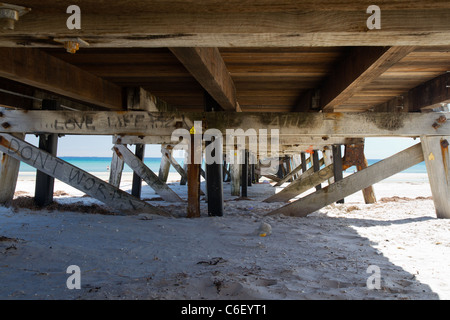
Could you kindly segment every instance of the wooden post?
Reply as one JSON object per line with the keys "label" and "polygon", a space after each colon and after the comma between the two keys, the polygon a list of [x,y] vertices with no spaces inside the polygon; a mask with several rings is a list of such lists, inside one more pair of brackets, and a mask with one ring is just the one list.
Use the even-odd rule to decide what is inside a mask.
{"label": "wooden post", "polygon": [[195,155],[196,151],[199,152],[196,148],[201,148],[201,146],[195,146],[195,134],[191,134],[190,157],[190,164],[188,164],[188,170],[187,174],[188,176],[188,197],[187,218],[193,218],[200,217],[200,170],[201,164],[195,164]]}
{"label": "wooden post", "polygon": [[[35,195],[34,202],[39,206],[45,206],[50,204],[53,202],[54,182],[54,178],[38,170],[37,171],[36,175],[35,190]],[[53,156],[57,156],[58,134],[39,134],[39,148],[49,153]],[[44,99],[42,102],[42,110],[55,110],[59,107],[57,101],[53,100]]]}
{"label": "wooden post", "polygon": [[[343,179],[342,153],[340,145],[334,145],[332,146],[333,164],[334,178],[334,182],[337,182]],[[344,199],[341,199],[336,202],[342,204],[345,202]]]}
{"label": "wooden post", "polygon": [[424,157],[421,144],[419,143],[386,159],[376,163],[367,168],[349,176],[299,200],[271,212],[267,215],[282,214],[292,216],[303,217],[326,206],[343,198],[391,176],[423,161]]}
{"label": "wooden post", "polygon": [[243,154],[242,159],[243,159],[241,167],[242,167],[241,174],[242,174],[241,181],[241,197],[245,198],[246,197],[248,196],[247,192],[248,182],[248,164],[249,160],[248,159],[249,151],[247,150],[243,150],[241,151]]}
{"label": "wooden post", "polygon": [[[34,200],[37,206],[45,206],[50,204],[53,202],[54,182],[54,178],[46,174],[39,170],[37,170],[36,175],[35,192],[35,196]],[[55,134],[40,134],[39,137],[39,147],[40,149],[49,153],[53,156],[56,156],[57,152],[58,136]]]}
{"label": "wooden post", "polygon": [[[312,153],[313,166],[314,172],[316,172],[320,171],[320,166],[318,150],[314,150],[313,155]],[[316,187],[316,191],[321,189],[321,184],[318,184]]]}
{"label": "wooden post", "polygon": [[309,169],[298,179],[293,182],[276,194],[275,194],[264,200],[264,201],[269,203],[274,202],[282,202],[287,201],[295,197],[325,181],[333,176],[333,167],[334,166],[330,165],[314,173],[314,168]]}
{"label": "wooden post", "polygon": [[[366,204],[371,204],[376,203],[376,198],[373,186],[371,185],[366,188],[362,189],[363,196]],[[362,156],[362,162],[361,164],[356,166],[357,167],[357,171],[360,171],[365,169],[368,168],[368,162],[364,154]]]}
{"label": "wooden post", "polygon": [[301,164],[302,174],[306,172],[307,168],[307,165],[306,156],[304,152],[301,152],[300,156],[301,158]]}
{"label": "wooden post", "polygon": [[[133,172],[132,189],[131,194],[136,197],[139,198],[141,197],[142,181],[142,179],[139,174],[135,171]],[[135,154],[136,158],[142,161],[144,160],[145,149],[145,145],[141,144],[137,144],[135,147]]]}
{"label": "wooden post", "polygon": [[[207,187],[208,207],[208,216],[223,216],[223,163],[213,163],[211,164],[206,164],[206,183]],[[213,149],[211,156],[214,157],[214,153],[218,151]],[[219,147],[222,148],[222,146]]]}
{"label": "wooden post", "polygon": [[[343,169],[346,169],[354,165],[355,165],[358,172],[368,167],[368,163],[365,157],[364,152],[364,142],[359,144],[349,144],[345,145],[345,154],[343,160]],[[362,190],[365,202],[367,204],[375,203],[376,199],[372,184]]]}
{"label": "wooden post", "polygon": [[170,168],[170,163],[169,159],[166,155],[166,153],[171,153],[172,150],[167,149],[165,144],[161,146],[161,151],[162,155],[161,158],[161,162],[159,172],[159,177],[163,182],[167,182]]}
{"label": "wooden post", "polygon": [[110,172],[109,183],[114,186],[118,188],[120,187],[121,179],[124,166],[124,161],[117,153],[113,147],[113,154],[110,168]]}
{"label": "wooden post", "polygon": [[449,148],[450,136],[422,136],[421,138],[423,149],[424,157],[426,165],[435,207],[437,216],[439,218],[450,219],[450,157]]}
{"label": "wooden post", "polygon": [[[10,206],[12,201],[13,200],[17,182],[20,166],[20,161],[10,156],[5,152],[0,152],[1,163],[0,166],[0,205],[6,206]],[[14,134],[17,138],[22,139],[26,136],[23,134]]]}
{"label": "wooden post", "polygon": [[241,165],[237,163],[237,159],[236,158],[234,164],[230,164],[231,184],[231,195],[234,196],[239,196],[240,194],[241,171]]}

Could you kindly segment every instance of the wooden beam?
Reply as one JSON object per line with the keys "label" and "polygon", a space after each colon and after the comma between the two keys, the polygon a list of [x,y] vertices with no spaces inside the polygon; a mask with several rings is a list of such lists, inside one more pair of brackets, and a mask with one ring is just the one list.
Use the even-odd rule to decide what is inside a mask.
{"label": "wooden beam", "polygon": [[[298,1],[292,0],[274,1],[262,1],[255,5],[254,1],[204,1],[198,0],[186,2],[146,1],[131,0],[99,8],[98,2],[90,0],[81,0],[76,2],[82,10],[82,29],[80,35],[93,47],[240,47],[347,46],[438,45],[447,45],[450,37],[450,9],[446,1],[395,1],[381,0],[376,3],[382,10],[381,18],[382,26],[380,30],[368,30],[366,22],[370,15],[366,13],[367,7],[373,2],[343,1]],[[66,24],[68,2],[27,0],[25,4],[33,10],[18,21],[15,30],[6,30],[2,32],[0,46],[43,46],[62,47],[61,43],[54,41],[60,38],[74,37],[74,31],[68,30]]]}
{"label": "wooden beam", "polygon": [[[259,113],[214,112],[168,113],[158,113],[138,111],[109,112],[105,111],[91,111],[77,112],[36,110],[30,111],[0,109],[0,133],[12,133],[16,132],[35,133],[54,133],[65,134],[102,135],[171,136],[176,128],[182,128],[189,130],[194,125],[194,121],[206,121],[209,128],[216,128],[226,134],[227,129],[242,129],[245,136],[247,129],[267,129],[268,135],[273,130],[278,130],[281,140],[283,136],[350,137],[354,138],[390,136],[419,137],[423,135],[448,135],[450,131],[450,112],[445,112],[437,114],[430,113]],[[441,123],[439,127],[434,126],[439,118]],[[235,131],[234,136],[239,136]]]}
{"label": "wooden beam", "polygon": [[423,147],[423,151],[428,174],[436,212],[438,218],[443,218],[450,219],[450,157],[449,148],[450,136],[432,137],[422,136],[421,140]]}
{"label": "wooden beam", "polygon": [[363,170],[351,175],[320,190],[303,198],[283,207],[270,212],[268,215],[282,214],[292,216],[303,217],[356,192],[376,183],[423,161],[424,157],[421,144],[419,143],[388,158],[374,164]]}
{"label": "wooden beam", "polygon": [[429,110],[440,107],[449,103],[450,103],[450,92],[449,88],[450,82],[450,71],[443,74],[420,85],[397,97],[395,97],[388,101],[374,107],[374,111],[391,112],[397,112],[401,111],[406,112],[419,112],[423,110]]}
{"label": "wooden beam", "polygon": [[121,88],[116,85],[102,79],[81,69],[56,58],[38,49],[26,48],[0,48],[0,76],[12,80],[62,95],[74,99],[109,109],[118,110],[123,110]]}
{"label": "wooden beam", "polygon": [[147,167],[139,157],[135,155],[124,145],[115,145],[114,148],[117,154],[122,157],[125,162],[139,177],[139,181],[143,180],[164,200],[170,202],[182,202],[183,200],[160,179],[158,177],[152,170]]}
{"label": "wooden beam", "polygon": [[[318,108],[328,112],[343,104],[358,92],[377,78],[405,56],[414,50],[414,46],[406,47],[357,47],[351,48],[342,61],[331,71],[329,76],[320,87],[315,90],[320,95],[320,102]],[[311,95],[304,94],[307,101],[299,101],[298,105],[300,109],[294,111],[307,111],[305,106],[311,105],[312,110],[312,99]]]}
{"label": "wooden beam", "polygon": [[9,134],[0,134],[0,150],[8,155],[25,163],[69,185],[106,204],[118,212],[129,215],[135,215],[141,213],[147,213],[165,216],[171,216],[167,212],[161,209],[154,207],[147,203],[136,198],[125,192],[82,170],[33,146],[30,144]]}
{"label": "wooden beam", "polygon": [[169,48],[172,52],[200,84],[219,105],[226,111],[240,111],[236,99],[236,91],[234,83],[226,67],[218,48],[201,48],[197,47],[195,48]]}

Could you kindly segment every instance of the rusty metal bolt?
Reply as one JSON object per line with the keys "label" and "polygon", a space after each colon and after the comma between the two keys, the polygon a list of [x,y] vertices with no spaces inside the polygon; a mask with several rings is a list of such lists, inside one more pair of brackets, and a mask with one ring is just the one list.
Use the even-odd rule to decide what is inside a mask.
{"label": "rusty metal bolt", "polygon": [[3,124],[2,122],[2,127],[5,129],[7,129],[11,127],[11,126],[8,122],[4,122]]}
{"label": "rusty metal bolt", "polygon": [[448,140],[444,139],[443,141],[442,139],[440,143],[442,147],[443,148],[445,149],[448,148],[449,144]]}

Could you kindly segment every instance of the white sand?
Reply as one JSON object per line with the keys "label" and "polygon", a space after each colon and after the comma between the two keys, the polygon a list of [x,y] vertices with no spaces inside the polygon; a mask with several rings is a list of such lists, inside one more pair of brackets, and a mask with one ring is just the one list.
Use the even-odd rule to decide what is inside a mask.
{"label": "white sand", "polygon": [[[0,241],[0,299],[278,299],[450,299],[450,220],[436,220],[432,200],[402,200],[365,205],[360,192],[348,197],[344,205],[331,205],[305,218],[294,218],[281,216],[265,217],[264,214],[284,204],[279,203],[267,204],[259,202],[277,190],[267,183],[250,186],[248,193],[252,201],[232,201],[229,182],[224,184],[225,217],[206,217],[207,205],[202,201],[202,219],[164,218],[150,215],[130,216],[111,216],[65,212],[33,211],[21,208],[17,213],[12,209],[0,208],[0,236],[19,239],[15,241]],[[378,199],[395,196],[411,198],[432,196],[426,175],[416,174],[400,174],[374,186]],[[83,193],[57,181],[55,191],[64,190],[69,196],[56,197],[57,202],[68,203],[100,203],[90,198],[79,198]],[[81,290],[68,290],[66,285],[68,265],[78,265],[81,270]],[[371,265],[378,265],[381,276],[381,289],[369,290],[366,284],[369,274],[366,269]],[[32,196],[34,187],[33,176],[21,174],[16,191],[22,195]],[[168,210],[184,215],[187,204],[171,204],[160,201],[150,201],[154,205],[165,206]],[[263,221],[271,226],[271,234],[261,238],[258,231]],[[187,187],[174,183],[172,187],[183,199],[187,199]],[[121,188],[127,191],[131,186],[131,174],[125,174]],[[143,185],[143,198],[157,197],[150,188]],[[108,173],[96,174],[106,180]],[[171,174],[172,181],[178,178],[176,174]]]}

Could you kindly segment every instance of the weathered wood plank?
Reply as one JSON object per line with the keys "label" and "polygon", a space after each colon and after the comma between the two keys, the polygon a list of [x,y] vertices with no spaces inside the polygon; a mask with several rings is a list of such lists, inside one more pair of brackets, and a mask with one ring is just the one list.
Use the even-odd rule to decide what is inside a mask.
{"label": "weathered wood plank", "polygon": [[133,215],[141,213],[147,213],[165,216],[171,216],[167,212],[138,199],[90,174],[58,158],[52,156],[48,153],[43,151],[20,139],[8,134],[0,134],[0,150],[9,156],[19,160],[69,185],[106,204],[118,212],[129,215]]}
{"label": "weathered wood plank", "polygon": [[81,101],[114,110],[123,110],[121,88],[118,86],[93,75],[77,67],[56,58],[38,49],[22,48],[0,48],[0,76],[12,80],[52,92]]}
{"label": "weathered wood plank", "polygon": [[419,143],[388,158],[374,164],[363,170],[349,176],[299,200],[271,212],[268,215],[282,214],[290,216],[304,217],[328,205],[354,193],[378,182],[419,163],[424,161],[424,157],[421,144]]}
{"label": "weathered wood plank", "polygon": [[[110,112],[86,112],[48,111],[27,111],[0,109],[0,133],[11,133],[15,132],[38,133],[80,134],[91,135],[145,135],[171,136],[174,130],[178,128],[191,129],[195,121],[206,121],[209,128],[215,128],[226,134],[226,129],[242,129],[245,135],[248,129],[267,129],[269,134],[272,130],[279,130],[279,136],[332,136],[362,138],[360,137],[393,136],[418,137],[422,135],[448,135],[450,131],[450,113],[383,113],[238,113],[226,112],[158,113],[138,111]],[[441,117],[445,118],[440,126],[435,128],[434,125]],[[238,136],[238,132],[234,132],[234,136]]]}
{"label": "weathered wood plank", "polygon": [[[445,1],[424,2],[420,1],[376,1],[382,11],[382,28],[378,30],[367,30],[366,21],[369,16],[366,12],[367,8],[373,2],[343,1],[264,1],[255,5],[254,1],[194,1],[173,3],[164,1],[128,1],[106,6],[98,7],[98,3],[85,0],[76,2],[82,9],[82,37],[93,47],[225,47],[324,46],[425,45],[448,45],[450,27],[447,18],[450,14],[450,9]],[[21,18],[14,31],[5,31],[1,45],[20,46],[60,46],[58,42],[48,40],[73,36],[66,27],[64,13],[69,3],[64,2],[28,0],[25,5],[34,8],[32,12]]]}
{"label": "weathered wood plank", "polygon": [[443,218],[450,219],[450,158],[449,148],[450,136],[434,137],[429,137],[423,136],[421,140],[423,147],[423,151],[425,160],[436,212],[438,218]]}
{"label": "weathered wood plank", "polygon": [[313,167],[309,169],[298,179],[293,182],[285,188],[276,194],[264,200],[264,202],[270,203],[275,202],[285,202],[295,197],[320,184],[328,179],[333,176],[333,165],[330,165],[316,172],[315,173]]}
{"label": "weathered wood plank", "polygon": [[144,164],[142,160],[135,155],[124,145],[115,145],[116,153],[119,154],[131,169],[143,180],[164,200],[170,202],[182,202],[183,200],[160,179],[158,177],[153,171]]}
{"label": "weathered wood plank", "polygon": [[166,182],[167,182],[171,164],[169,160],[171,156],[172,150],[167,148],[163,145],[161,147],[161,161],[158,175],[159,179],[165,183]]}

